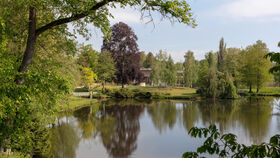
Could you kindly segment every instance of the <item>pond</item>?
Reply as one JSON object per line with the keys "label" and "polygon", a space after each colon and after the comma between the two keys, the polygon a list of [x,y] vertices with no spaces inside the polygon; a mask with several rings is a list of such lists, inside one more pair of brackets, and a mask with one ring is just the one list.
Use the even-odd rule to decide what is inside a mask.
{"label": "pond", "polygon": [[173,101],[165,100],[161,101],[141,100],[114,100],[102,101],[91,106],[81,108],[70,114],[66,114],[62,117],[57,119],[57,123],[52,129],[52,135],[51,139],[52,145],[52,156],[59,158],[105,158],[109,157],[116,158],[180,158],[185,151],[195,151],[198,146],[202,144],[203,140],[193,138],[188,135],[188,131],[194,126],[201,127],[207,127],[211,124],[216,124],[221,133],[235,133],[238,137],[238,142],[248,145],[251,144],[259,144],[265,141],[268,141],[270,137],[280,132],[280,115],[278,115],[280,106],[280,99],[271,97],[263,98],[245,98],[234,100],[226,100],[178,101]]}

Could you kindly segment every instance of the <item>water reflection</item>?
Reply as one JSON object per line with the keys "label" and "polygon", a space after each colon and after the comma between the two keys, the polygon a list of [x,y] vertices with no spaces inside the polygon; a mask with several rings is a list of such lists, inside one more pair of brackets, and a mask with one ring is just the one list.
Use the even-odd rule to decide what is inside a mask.
{"label": "water reflection", "polygon": [[113,129],[112,132],[103,132],[103,130],[100,130],[100,134],[103,144],[110,156],[118,158],[118,157],[122,157],[125,158],[131,155],[137,148],[137,138],[140,131],[140,126],[139,119],[140,115],[143,111],[144,107],[142,106],[129,105],[121,106],[116,105],[112,106],[106,107],[105,113],[103,114],[101,118],[102,120],[106,120],[106,118],[113,118],[115,122],[111,125],[114,125],[110,128]]}
{"label": "water reflection", "polygon": [[76,150],[78,145],[80,141],[80,139],[77,134],[75,128],[72,123],[66,122],[61,122],[59,119],[56,126],[52,128],[51,133],[51,141],[52,143],[51,148],[51,152],[49,157],[62,158],[75,158],[76,156]]}
{"label": "water reflection", "polygon": [[[56,126],[52,129],[54,134],[52,140],[53,156],[59,158],[63,157],[72,158],[76,157],[77,146],[84,143],[82,140],[94,141],[99,140],[100,143],[107,152],[107,156],[116,158],[141,157],[138,153],[143,153],[149,150],[147,146],[142,146],[139,150],[138,146],[142,144],[157,143],[155,142],[149,142],[149,139],[145,139],[145,134],[141,138],[139,143],[139,138],[140,133],[153,133],[156,131],[159,135],[167,136],[167,132],[177,134],[183,130],[186,136],[189,129],[195,126],[203,127],[213,123],[217,125],[222,133],[232,132],[238,135],[241,141],[257,144],[267,140],[266,139],[279,131],[279,116],[272,115],[274,108],[275,98],[244,98],[246,99],[215,101],[211,100],[199,101],[146,101],[128,100],[104,101],[89,107],[82,108],[74,112],[71,121],[65,121],[58,122]],[[170,137],[168,141],[178,142],[180,138],[174,137]],[[193,140],[188,137],[189,140],[185,142],[186,149]],[[160,153],[154,153],[154,157],[159,157]],[[277,131],[273,131],[271,125],[276,127]],[[176,146],[172,146],[169,150],[177,148]],[[276,117],[274,123],[272,117]],[[138,150],[142,151],[136,152]]]}
{"label": "water reflection", "polygon": [[152,119],[152,121],[154,125],[159,131],[161,133],[162,131],[168,129],[166,128],[172,129],[176,123],[177,118],[177,114],[178,112],[175,106],[170,102],[156,102],[158,103],[154,103],[148,107],[148,112]]}

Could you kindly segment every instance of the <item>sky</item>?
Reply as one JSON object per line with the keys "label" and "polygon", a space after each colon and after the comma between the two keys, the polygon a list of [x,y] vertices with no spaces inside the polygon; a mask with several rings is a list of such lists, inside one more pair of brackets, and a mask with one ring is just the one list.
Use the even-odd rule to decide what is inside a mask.
{"label": "sky", "polygon": [[[200,60],[203,59],[205,54],[210,51],[217,51],[219,46],[219,40],[223,37],[228,47],[246,48],[246,46],[254,44],[257,40],[261,40],[266,43],[270,51],[280,51],[277,45],[280,40],[280,0],[186,0],[190,5],[198,26],[194,28],[178,23],[171,23],[166,19],[162,20],[158,13],[153,13],[154,23],[146,23],[148,19],[141,20],[141,13],[136,9],[131,8],[119,9],[121,8],[111,9],[111,13],[116,17],[110,21],[112,25],[120,21],[124,22],[130,26],[138,37],[138,41],[137,42],[140,50],[146,53],[151,52],[155,54],[159,52],[159,50],[163,50],[170,54],[176,62],[183,62],[185,51],[192,50],[196,59]],[[94,49],[100,51],[102,44],[102,33],[96,28],[89,25],[88,27],[92,34],[91,38],[88,41],[79,35],[77,39],[79,43],[92,44]]]}

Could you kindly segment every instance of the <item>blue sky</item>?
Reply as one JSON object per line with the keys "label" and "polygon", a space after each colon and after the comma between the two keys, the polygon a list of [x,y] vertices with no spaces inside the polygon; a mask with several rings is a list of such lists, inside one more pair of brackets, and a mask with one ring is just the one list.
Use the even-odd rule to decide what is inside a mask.
{"label": "blue sky", "polygon": [[[233,47],[244,48],[247,46],[252,44],[258,40],[263,40],[271,51],[280,51],[276,44],[280,41],[280,0],[187,0],[191,7],[198,25],[195,29],[182,24],[176,23],[172,24],[167,20],[161,21],[158,13],[154,14],[154,22],[155,26],[151,23],[145,25],[145,19],[141,20],[140,12],[131,8],[121,9],[119,8],[111,10],[116,19],[111,19],[111,24],[121,21],[127,23],[134,31],[138,38],[139,49],[147,53],[151,51],[155,54],[161,49],[166,51],[170,54],[176,62],[184,60],[184,53],[189,50],[195,51],[194,52],[196,59],[203,59],[205,54],[210,51],[217,51],[218,47],[219,41],[223,36],[228,47]],[[102,44],[102,33],[97,29],[89,26],[92,36],[87,42],[84,38],[78,36],[79,43],[92,44],[94,48],[99,51]]]}

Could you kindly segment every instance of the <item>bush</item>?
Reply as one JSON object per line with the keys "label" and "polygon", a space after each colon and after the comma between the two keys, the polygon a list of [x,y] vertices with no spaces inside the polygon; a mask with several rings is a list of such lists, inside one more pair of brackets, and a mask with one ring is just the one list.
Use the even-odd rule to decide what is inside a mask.
{"label": "bush", "polygon": [[164,99],[165,98],[164,95],[160,94],[162,93],[155,92],[152,94],[152,98],[155,99]]}
{"label": "bush", "polygon": [[128,89],[124,88],[120,89],[116,91],[115,90],[114,97],[119,98],[133,98],[134,96],[134,92]]}
{"label": "bush", "polygon": [[82,88],[75,88],[74,92],[88,92],[88,88],[84,87],[80,87]]}
{"label": "bush", "polygon": [[137,98],[143,98],[150,99],[152,96],[153,95],[149,92],[144,92],[138,91],[140,92],[135,92],[134,97]]}

